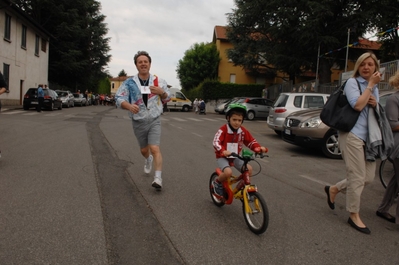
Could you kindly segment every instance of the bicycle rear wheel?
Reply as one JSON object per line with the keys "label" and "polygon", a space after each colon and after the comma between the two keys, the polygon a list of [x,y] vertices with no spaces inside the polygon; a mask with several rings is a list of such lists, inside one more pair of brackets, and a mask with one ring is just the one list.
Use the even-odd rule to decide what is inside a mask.
{"label": "bicycle rear wheel", "polygon": [[380,180],[384,188],[386,188],[391,178],[395,175],[394,170],[394,168],[392,162],[387,159],[380,162],[379,173]]}
{"label": "bicycle rear wheel", "polygon": [[245,204],[243,200],[242,206],[244,217],[246,223],[251,231],[256,234],[261,234],[265,232],[268,226],[269,220],[269,214],[267,206],[265,201],[261,195],[257,192],[248,193],[248,203],[250,208],[250,212],[246,212],[245,208]]}
{"label": "bicycle rear wheel", "polygon": [[209,189],[212,201],[215,202],[213,203],[219,207],[223,206],[225,204],[223,199],[220,198],[214,194],[213,181],[219,176],[214,172],[211,176],[209,182]]}

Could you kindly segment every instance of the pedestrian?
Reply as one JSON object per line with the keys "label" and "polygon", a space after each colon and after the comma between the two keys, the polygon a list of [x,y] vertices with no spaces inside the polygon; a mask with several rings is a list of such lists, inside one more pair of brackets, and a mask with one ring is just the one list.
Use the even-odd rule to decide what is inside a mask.
{"label": "pedestrian", "polygon": [[193,105],[195,113],[196,115],[198,112],[198,106],[199,102],[197,98],[196,97],[193,103]]}
{"label": "pedestrian", "polygon": [[43,106],[44,98],[44,94],[43,85],[41,84],[40,83],[37,91],[38,103],[37,108],[37,112],[41,112],[41,110]]}
{"label": "pedestrian", "polygon": [[[4,78],[3,74],[0,71],[0,95],[6,92],[7,90],[7,85]],[[0,102],[0,111],[1,109],[1,100]]]}
{"label": "pedestrian", "polygon": [[[7,85],[4,78],[2,73],[0,71],[0,95],[6,92],[7,90]],[[0,111],[1,109],[1,100],[0,102]],[[1,157],[1,149],[0,151],[0,159]]]}
{"label": "pedestrian", "polygon": [[394,223],[399,224],[399,203],[397,203],[396,212],[396,218],[392,216],[389,212],[390,207],[392,206],[399,192],[399,71],[397,71],[396,74],[389,79],[389,85],[398,90],[387,98],[385,109],[386,111],[386,115],[393,133],[394,139],[394,145],[395,147],[391,153],[389,159],[393,164],[394,170],[394,174],[388,184],[382,200],[376,212],[376,215],[390,222]]}
{"label": "pedestrian", "polygon": [[138,51],[134,57],[134,63],[138,71],[137,75],[131,77],[124,81],[118,89],[115,96],[117,106],[121,108],[129,111],[129,115],[132,120],[133,130],[140,147],[141,154],[145,159],[144,172],[147,174],[151,173],[153,161],[155,166],[155,174],[152,186],[159,191],[162,187],[162,157],[160,149],[161,127],[161,121],[160,116],[163,110],[163,104],[170,100],[170,93],[166,81],[154,75],[150,74],[150,70],[152,61],[150,55],[144,51]]}
{"label": "pedestrian", "polygon": [[379,71],[380,64],[374,54],[368,52],[361,55],[356,61],[352,78],[348,79],[344,89],[344,92],[350,105],[356,110],[361,112],[356,123],[350,132],[339,131],[339,147],[346,166],[346,178],[332,186],[325,186],[324,190],[326,191],[328,204],[331,209],[335,209],[335,197],[339,192],[346,193],[346,209],[350,214],[348,221],[350,226],[363,233],[370,234],[369,228],[364,224],[359,215],[361,194],[365,186],[371,182],[374,178],[376,165],[375,161],[369,161],[366,157],[366,152],[365,150],[369,140],[369,132],[376,130],[381,130],[378,126],[369,130],[369,124],[375,120],[371,120],[372,114],[378,103],[379,99],[379,94],[377,86],[381,79],[381,75]]}

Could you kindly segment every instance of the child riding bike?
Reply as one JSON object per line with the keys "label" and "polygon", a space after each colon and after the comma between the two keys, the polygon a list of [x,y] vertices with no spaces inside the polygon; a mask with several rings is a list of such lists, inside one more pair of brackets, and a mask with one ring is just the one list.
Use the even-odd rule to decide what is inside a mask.
{"label": "child riding bike", "polygon": [[[213,146],[215,151],[218,167],[222,170],[222,174],[217,177],[213,183],[214,193],[220,197],[224,196],[223,182],[231,177],[233,172],[230,166],[234,166],[240,172],[245,161],[229,156],[233,153],[240,154],[241,151],[244,145],[257,153],[262,152],[266,153],[268,149],[260,145],[247,129],[242,126],[242,124],[246,115],[246,108],[244,105],[237,103],[233,103],[228,106],[228,110],[226,113],[226,118],[228,123],[219,128],[219,129],[215,135],[213,142]],[[248,164],[249,176],[252,176],[252,167]]]}

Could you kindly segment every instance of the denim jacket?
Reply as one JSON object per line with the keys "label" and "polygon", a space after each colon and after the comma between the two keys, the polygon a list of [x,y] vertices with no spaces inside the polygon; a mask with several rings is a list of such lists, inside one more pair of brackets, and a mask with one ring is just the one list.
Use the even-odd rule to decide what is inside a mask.
{"label": "denim jacket", "polygon": [[140,89],[140,83],[138,75],[131,77],[124,81],[118,89],[115,95],[116,104],[118,108],[122,108],[121,107],[122,102],[126,101],[131,104],[135,104],[139,106],[139,112],[136,114],[134,114],[129,111],[129,117],[136,121],[151,118],[157,118],[162,114],[163,110],[163,104],[170,100],[170,93],[166,81],[150,74],[149,81],[149,86],[154,86],[154,79],[158,78],[158,86],[162,88],[167,94],[167,98],[161,99],[160,95],[148,94],[148,99],[147,106],[145,106]]}

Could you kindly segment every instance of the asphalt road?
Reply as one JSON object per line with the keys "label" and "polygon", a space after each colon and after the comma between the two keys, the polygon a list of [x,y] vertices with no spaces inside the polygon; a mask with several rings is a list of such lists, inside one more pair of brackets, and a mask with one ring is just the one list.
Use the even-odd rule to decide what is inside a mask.
{"label": "asphalt road", "polygon": [[252,179],[267,202],[270,218],[268,230],[260,236],[251,233],[244,221],[240,201],[221,208],[214,206],[208,192],[208,180],[216,165],[212,147],[212,139],[217,129],[224,123],[223,116],[215,114],[197,115],[193,113],[169,112],[162,115],[162,141],[164,190],[157,192],[151,187],[152,175],[143,174],[144,163],[125,111],[105,106],[90,106],[43,112],[39,114],[34,111],[8,110],[0,112],[0,148],[2,152],[0,163],[0,264],[302,264],[398,264],[399,227],[375,216],[375,211],[384,191],[377,179],[363,191],[361,213],[363,220],[372,231],[371,235],[360,234],[347,224],[348,214],[345,210],[345,195],[338,195],[336,202],[336,210],[332,211],[327,206],[323,185],[335,183],[345,176],[344,161],[327,159],[317,152],[293,146],[282,141],[272,130],[268,129],[264,120],[248,121],[244,124],[262,144],[269,148],[269,157],[259,161],[263,171]]}

